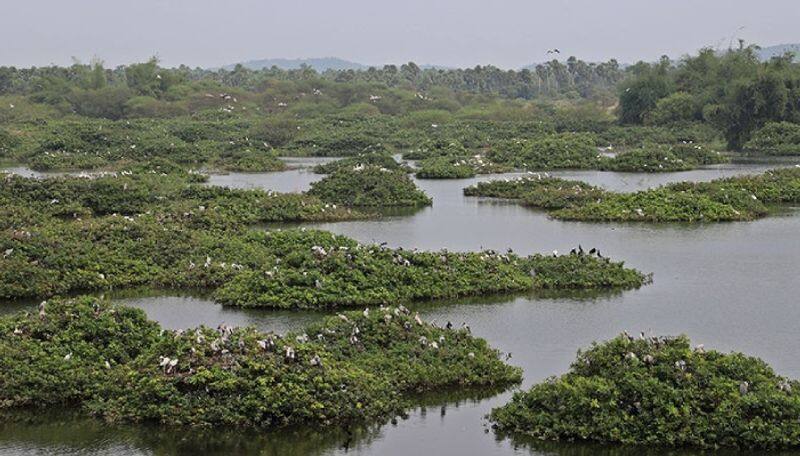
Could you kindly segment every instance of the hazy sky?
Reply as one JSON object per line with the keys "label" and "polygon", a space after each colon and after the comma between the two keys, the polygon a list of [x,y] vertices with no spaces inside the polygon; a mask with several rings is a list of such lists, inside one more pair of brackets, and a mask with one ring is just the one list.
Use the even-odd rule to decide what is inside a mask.
{"label": "hazy sky", "polygon": [[764,45],[800,41],[800,2],[796,0],[421,0],[313,0],[2,0],[0,4],[0,65],[24,66],[71,63],[71,56],[87,62],[95,55],[110,65],[140,61],[157,54],[164,65],[217,66],[244,60],[271,57],[289,58],[335,56],[368,64],[415,62],[454,66],[492,64],[509,69],[547,59],[546,50],[557,46],[564,56],[573,55],[593,61],[616,57],[619,61],[652,60],[663,54],[679,56],[709,45],[726,47],[733,36]]}

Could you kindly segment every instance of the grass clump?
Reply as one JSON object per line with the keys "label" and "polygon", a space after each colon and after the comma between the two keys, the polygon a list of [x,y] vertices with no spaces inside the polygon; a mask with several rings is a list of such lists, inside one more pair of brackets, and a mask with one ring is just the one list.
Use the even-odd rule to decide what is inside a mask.
{"label": "grass clump", "polygon": [[521,371],[502,362],[497,351],[464,330],[442,329],[425,323],[401,306],[354,312],[325,319],[301,332],[280,335],[260,332],[252,328],[201,327],[184,331],[162,331],[156,323],[147,320],[142,311],[115,305],[96,298],[83,297],[75,299],[50,301],[42,305],[39,314],[20,313],[0,318],[0,365],[5,373],[0,380],[0,409],[59,405],[116,422],[150,422],[170,425],[275,427],[299,424],[331,425],[382,420],[401,413],[413,403],[411,393],[460,385],[504,387],[520,381]]}
{"label": "grass clump", "polygon": [[800,411],[800,384],[779,376],[762,360],[737,353],[725,354],[691,347],[688,337],[635,339],[625,334],[578,353],[569,373],[536,385],[528,391],[516,393],[508,404],[493,410],[490,417],[496,429],[503,433],[522,434],[545,440],[588,441],[650,445],[770,449],[796,447],[800,442],[800,422],[796,419]]}
{"label": "grass clump", "polygon": [[319,198],[328,203],[353,207],[388,207],[405,206],[410,207],[431,205],[432,201],[424,192],[419,189],[403,170],[393,170],[369,165],[339,169],[319,181],[312,183],[308,194]]}

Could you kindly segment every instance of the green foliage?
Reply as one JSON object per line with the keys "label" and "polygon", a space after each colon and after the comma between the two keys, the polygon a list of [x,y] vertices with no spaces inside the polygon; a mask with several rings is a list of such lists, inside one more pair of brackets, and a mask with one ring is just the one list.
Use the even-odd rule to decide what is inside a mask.
{"label": "green foliage", "polygon": [[464,189],[464,195],[498,197],[518,200],[521,204],[548,209],[553,217],[566,220],[591,221],[691,222],[689,223],[751,220],[768,215],[772,205],[800,203],[800,168],[771,170],[759,175],[734,177],[699,183],[684,182],[632,193],[619,193],[607,191],[578,182],[538,176],[519,180],[486,182]]}
{"label": "green foliage", "polygon": [[403,412],[411,403],[410,393],[440,389],[455,385],[504,387],[520,381],[521,371],[500,361],[498,352],[464,330],[443,329],[424,323],[401,306],[384,308],[330,317],[299,332],[283,335],[261,333],[251,328],[199,328],[176,332],[161,330],[157,324],[146,320],[143,311],[112,305],[96,298],[84,297],[68,300],[52,300],[42,305],[40,314],[20,313],[0,318],[0,364],[4,374],[0,380],[0,409],[61,405],[113,421],[141,421],[172,425],[276,427],[299,424],[331,425],[382,420]]}
{"label": "green foliage", "polygon": [[752,138],[744,145],[744,150],[751,153],[771,155],[800,155],[800,125],[788,122],[770,122],[754,133]]}
{"label": "green foliage", "polygon": [[247,227],[270,222],[340,220],[364,217],[359,213],[327,204],[312,196],[206,186],[193,183],[203,178],[171,167],[169,163],[153,163],[128,171],[89,178],[33,179],[10,175],[0,179],[0,276],[0,298],[44,297],[87,290],[121,289],[139,286],[210,289],[220,302],[244,306],[320,308],[520,291],[536,287],[637,287],[646,281],[641,274],[615,263],[586,263],[565,274],[549,274],[546,267],[531,279],[532,260],[489,253],[416,253],[358,244],[353,240],[323,232],[307,230],[255,231]]}
{"label": "green foliage", "polygon": [[482,182],[464,189],[464,196],[479,196],[519,200],[522,205],[547,209],[560,209],[595,201],[605,196],[606,191],[579,181],[564,180],[559,178],[545,177],[539,174],[535,174],[523,178],[498,180]]}
{"label": "green foliage", "polygon": [[765,449],[796,447],[800,438],[800,423],[795,419],[800,411],[800,384],[779,376],[762,360],[738,353],[726,354],[691,347],[687,337],[634,339],[624,334],[580,353],[567,374],[533,386],[529,391],[516,393],[507,405],[493,410],[490,418],[501,433],[522,434],[545,440],[589,441],[670,446],[693,446],[707,448],[730,447]]}
{"label": "green foliage", "polygon": [[742,148],[756,131],[767,123],[785,121],[796,123],[800,120],[800,106],[795,101],[800,94],[800,73],[798,65],[788,56],[773,59],[765,63],[759,61],[754,47],[750,46],[720,54],[711,49],[705,49],[695,56],[686,57],[675,67],[665,60],[655,65],[637,64],[633,68],[634,77],[624,82],[620,94],[620,119],[622,123],[643,123],[665,126],[675,123],[701,119],[723,132],[729,148],[737,150]]}
{"label": "green foliage", "polygon": [[353,168],[341,168],[328,175],[319,181],[312,183],[308,194],[317,197],[326,202],[336,205],[356,207],[370,207],[379,206],[383,207],[398,206],[426,206],[432,203],[431,199],[420,190],[403,170],[393,170],[372,165],[360,165]]}
{"label": "green foliage", "polygon": [[658,100],[653,110],[646,113],[644,120],[646,124],[661,125],[668,125],[673,123],[700,120],[701,114],[698,109],[695,99],[691,94],[684,92],[677,92]]}
{"label": "green foliage", "polygon": [[515,168],[531,170],[568,169],[576,169],[597,168],[600,158],[595,146],[596,140],[593,135],[586,133],[563,133],[538,137],[530,140],[512,140],[500,142],[487,152],[486,156],[490,161],[511,166]]}
{"label": "green foliage", "polygon": [[416,177],[423,179],[457,179],[473,177],[477,174],[474,168],[467,160],[456,157],[432,157],[419,161],[416,173]]}
{"label": "green foliage", "polygon": [[401,165],[390,155],[386,153],[368,153],[346,158],[323,164],[316,165],[312,171],[318,174],[330,174],[341,169],[352,168],[357,168],[367,166],[377,166],[384,169],[395,170],[401,169]]}
{"label": "green foliage", "polygon": [[659,100],[669,95],[673,90],[667,71],[669,62],[663,57],[661,61],[652,68],[647,67],[631,79],[625,81],[621,86],[619,97],[619,119],[622,124],[642,124],[649,113],[657,107]]}
{"label": "green foliage", "polygon": [[611,158],[606,158],[600,168],[606,170],[629,172],[669,172],[691,170],[699,166],[726,162],[727,158],[719,153],[701,145],[689,144],[681,144],[669,146],[649,144],[643,148],[624,151]]}
{"label": "green foliage", "polygon": [[156,324],[146,320],[144,312],[135,309],[111,306],[107,303],[91,298],[81,298],[74,301],[54,301],[41,304],[39,313],[20,313],[0,318],[0,366],[4,374],[0,377],[0,408],[25,407],[74,406],[93,395],[110,368],[133,360],[158,339],[159,330]]}

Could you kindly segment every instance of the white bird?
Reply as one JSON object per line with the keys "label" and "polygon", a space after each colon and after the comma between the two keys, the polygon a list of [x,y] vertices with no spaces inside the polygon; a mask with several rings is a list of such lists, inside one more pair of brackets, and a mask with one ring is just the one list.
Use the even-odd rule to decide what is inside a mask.
{"label": "white bird", "polygon": [[417,324],[421,326],[422,325],[423,325],[422,319],[420,317],[418,312],[416,313],[415,314],[414,319]]}
{"label": "white bird", "polygon": [[72,352],[68,353],[70,354],[65,355],[64,359],[65,361],[69,361],[72,357]]}
{"label": "white bird", "polygon": [[749,389],[749,382],[745,381],[744,381],[740,383],[739,387],[739,391],[741,395],[745,395],[748,393]]}
{"label": "white bird", "polygon": [[9,248],[4,251],[4,258],[6,258],[12,254],[14,250],[13,248]]}

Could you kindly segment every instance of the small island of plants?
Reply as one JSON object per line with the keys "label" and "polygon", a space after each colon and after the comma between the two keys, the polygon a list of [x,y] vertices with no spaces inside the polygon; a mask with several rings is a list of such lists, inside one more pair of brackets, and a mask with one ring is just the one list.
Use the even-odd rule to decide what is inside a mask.
{"label": "small island of plants", "polygon": [[738,353],[726,354],[691,346],[688,337],[632,337],[625,334],[580,353],[567,374],[533,386],[529,391],[516,393],[509,403],[492,411],[490,419],[501,434],[524,435],[544,440],[581,441],[668,446],[690,446],[706,448],[733,447],[756,449],[774,449],[800,446],[800,383],[777,375],[764,361]]}
{"label": "small island of plants", "polygon": [[428,206],[433,202],[423,191],[418,188],[405,171],[398,169],[389,169],[378,166],[361,164],[353,167],[337,169],[319,181],[311,183],[311,188],[307,193],[331,204],[354,207],[409,207]]}
{"label": "small island of plants", "polygon": [[521,371],[500,361],[500,353],[465,329],[440,328],[425,322],[402,306],[376,308],[333,316],[297,332],[283,335],[260,332],[252,328],[206,327],[168,332],[146,318],[142,310],[119,306],[90,296],[73,299],[43,302],[35,312],[21,312],[0,318],[0,409],[66,407],[113,422],[148,422],[168,425],[274,427],[314,423],[322,426],[381,421],[402,413],[413,404],[413,394],[455,386],[506,387],[520,381]]}
{"label": "small island of plants", "polygon": [[[647,283],[650,277],[605,258],[535,255],[528,257],[490,251],[461,253],[412,251],[360,244],[343,236],[302,228],[283,230],[254,229],[252,225],[274,222],[343,220],[364,217],[361,213],[325,202],[312,195],[231,189],[201,185],[204,176],[171,168],[168,162],[153,162],[116,173],[88,176],[38,179],[9,175],[0,178],[0,298],[40,298],[92,290],[122,289],[142,286],[209,290],[218,301],[229,305],[314,309],[527,291],[542,288],[635,288]],[[393,173],[408,180],[406,173],[375,170],[381,176]]]}
{"label": "small island of plants", "polygon": [[584,221],[700,222],[713,222],[753,220],[768,215],[779,205],[800,202],[800,167],[771,170],[759,175],[738,176],[706,182],[683,182],[632,193],[610,192],[581,182],[567,180],[536,174],[519,179],[482,182],[464,189],[464,195],[495,197],[518,200],[521,204],[550,210],[550,215],[558,219]]}

